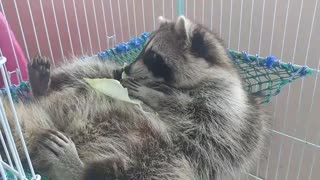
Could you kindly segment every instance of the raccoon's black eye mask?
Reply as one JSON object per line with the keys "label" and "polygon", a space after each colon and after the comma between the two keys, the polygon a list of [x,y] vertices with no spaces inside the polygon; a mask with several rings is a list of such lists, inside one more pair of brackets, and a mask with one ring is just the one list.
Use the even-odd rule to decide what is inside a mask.
{"label": "raccoon's black eye mask", "polygon": [[146,66],[148,69],[148,70],[152,72],[154,76],[158,78],[162,78],[167,82],[171,81],[173,79],[171,70],[164,60],[163,57],[154,51],[153,50],[148,50],[144,55],[143,57],[143,61]]}

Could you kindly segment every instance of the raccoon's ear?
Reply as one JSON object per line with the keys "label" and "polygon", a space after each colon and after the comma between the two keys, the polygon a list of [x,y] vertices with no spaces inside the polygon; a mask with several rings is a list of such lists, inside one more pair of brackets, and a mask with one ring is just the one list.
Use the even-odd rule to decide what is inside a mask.
{"label": "raccoon's ear", "polygon": [[204,58],[209,61],[210,60],[213,58],[210,56],[209,49],[210,44],[205,40],[205,31],[202,31],[201,28],[195,28],[192,33],[191,40],[191,50],[197,57],[201,57]]}
{"label": "raccoon's ear", "polygon": [[159,16],[158,19],[159,27],[161,27],[161,26],[166,24],[171,21],[167,19],[162,16]]}
{"label": "raccoon's ear", "polygon": [[168,23],[170,21],[162,16],[159,16],[158,19],[159,24],[166,23]]}
{"label": "raccoon's ear", "polygon": [[176,22],[175,27],[176,32],[181,35],[185,36],[188,41],[190,40],[190,34],[192,31],[192,24],[190,20],[183,16],[179,16]]}

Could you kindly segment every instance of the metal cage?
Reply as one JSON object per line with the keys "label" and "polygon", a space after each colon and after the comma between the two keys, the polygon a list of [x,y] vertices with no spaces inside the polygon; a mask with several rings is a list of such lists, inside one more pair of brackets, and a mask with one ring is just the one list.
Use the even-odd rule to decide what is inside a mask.
{"label": "metal cage", "polygon": [[[320,30],[319,15],[319,0],[288,0],[284,1],[272,0],[53,0],[0,0],[0,10],[6,18],[23,49],[28,60],[36,54],[48,56],[52,60],[52,64],[57,65],[74,55],[92,55],[112,47],[116,44],[129,41],[133,37],[138,37],[141,33],[153,31],[157,26],[156,17],[161,15],[169,19],[175,19],[178,15],[183,14],[189,18],[205,25],[219,34],[225,41],[227,48],[239,51],[245,51],[251,54],[258,54],[262,56],[276,55],[283,61],[308,66],[314,69],[319,69],[320,65],[318,45],[320,41],[318,34]],[[318,74],[302,78],[284,88],[267,107],[273,114],[272,136],[269,145],[266,149],[264,154],[251,171],[249,171],[238,179],[287,179],[304,179],[315,180],[320,178],[320,126],[319,115],[320,99]],[[13,159],[13,165],[4,163],[1,159],[0,168],[3,180],[4,169],[11,170],[17,178],[23,175],[20,164]],[[19,77],[19,69],[8,69],[5,74],[3,63],[1,63],[1,71],[4,79],[16,73]],[[1,126],[9,131],[6,121],[4,110],[0,108]],[[29,163],[33,178],[38,179]],[[9,149],[15,158],[16,151]],[[18,63],[18,58],[8,60]],[[15,142],[9,141],[10,147]],[[9,169],[15,165],[16,170]],[[9,87],[7,82],[6,87],[7,92]],[[3,137],[0,138],[3,144]],[[1,62],[5,60],[1,57]]]}

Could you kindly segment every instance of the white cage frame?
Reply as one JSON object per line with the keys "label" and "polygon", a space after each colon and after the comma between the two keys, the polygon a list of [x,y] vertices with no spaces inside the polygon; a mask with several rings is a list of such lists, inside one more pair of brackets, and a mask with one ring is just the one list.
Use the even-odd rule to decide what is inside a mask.
{"label": "white cage frame", "polygon": [[[298,3],[292,0],[286,0],[284,11],[285,12],[283,26],[280,33],[276,30],[277,16],[279,12],[279,7],[282,2],[275,0],[273,6],[268,8],[266,0],[198,0],[151,0],[151,14],[146,14],[146,0],[126,0],[122,1],[108,0],[90,1],[93,3],[94,21],[97,32],[91,32],[90,31],[86,6],[84,5],[85,20],[90,47],[87,53],[84,48],[83,33],[80,29],[79,24],[78,10],[74,0],[72,0],[76,20],[77,32],[81,49],[81,54],[94,54],[91,36],[96,33],[100,41],[98,41],[99,50],[107,49],[120,42],[126,41],[125,36],[126,30],[129,37],[136,37],[141,33],[157,28],[156,15],[162,15],[171,19],[176,18],[178,14],[176,10],[177,6],[183,4],[183,9],[186,16],[199,22],[205,24],[212,29],[216,28],[219,34],[225,38],[228,47],[239,51],[243,50],[254,53],[266,55],[270,55],[274,53],[276,49],[280,49],[278,56],[282,59],[292,60],[292,62],[307,65],[311,57],[312,42],[316,31],[317,17],[319,17],[319,0],[313,0],[314,7],[309,11],[312,11],[310,26],[306,35],[300,35],[303,28],[302,19],[305,14],[304,7],[308,3],[302,0],[299,2],[300,6],[296,11],[297,19],[293,45],[289,52],[286,48],[288,45],[288,32],[290,28],[290,14],[293,5]],[[274,99],[272,110],[274,119],[284,112],[281,128],[274,127],[271,131],[275,140],[279,135],[280,139],[278,147],[275,151],[271,148],[266,152],[267,156],[264,171],[261,170],[262,162],[258,161],[255,169],[247,173],[240,179],[270,179],[270,173],[272,165],[270,157],[275,153],[276,165],[274,172],[274,179],[281,179],[281,172],[287,180],[290,178],[290,166],[282,173],[281,166],[288,140],[289,142],[289,151],[288,164],[291,165],[293,161],[295,146],[301,146],[302,148],[298,162],[297,175],[296,179],[300,179],[302,175],[302,169],[305,164],[304,159],[310,147],[312,150],[312,160],[309,164],[309,173],[303,176],[311,180],[315,179],[316,164],[320,164],[320,131],[316,132],[311,142],[308,133],[312,128],[313,122],[311,117],[306,117],[307,121],[303,127],[305,133],[299,134],[299,118],[295,118],[293,132],[288,132],[290,109],[292,91],[296,88],[299,88],[296,116],[298,117],[300,113],[313,114],[317,109],[319,83],[318,74],[314,78],[313,88],[310,92],[310,101],[307,109],[303,108],[303,92],[305,89],[305,80],[301,80],[300,86],[293,85],[289,85],[283,95]],[[47,41],[50,51],[48,55],[53,61],[52,63],[55,65],[51,44],[50,31],[47,26],[49,22],[43,10],[43,0],[38,0],[41,11]],[[25,52],[28,60],[30,60],[29,46],[24,33],[24,29],[17,4],[18,0],[13,0],[23,41]],[[61,38],[60,29],[56,14],[57,8],[53,0],[50,0],[54,16],[53,22],[56,26],[61,56],[64,61],[65,55]],[[38,53],[43,54],[38,37],[39,37],[35,22],[32,8],[30,4],[30,0],[26,0],[28,5],[28,10],[30,15]],[[254,49],[253,34],[256,29],[254,30],[255,8],[259,5],[261,11],[256,15],[262,18],[259,24],[255,24],[258,34],[256,51]],[[5,85],[11,85],[10,74],[17,73],[22,81],[18,61],[16,56],[15,60],[19,69],[10,72],[6,71],[4,64],[1,64],[1,72],[4,77],[8,77],[8,83]],[[249,30],[247,43],[243,43],[242,35],[245,34],[242,23],[245,19],[244,14],[249,11]],[[270,35],[268,35],[269,45],[264,45],[264,29],[267,25],[266,19],[268,15],[272,16]],[[299,41],[302,37],[308,40],[302,48],[306,48],[304,61],[298,61],[299,48]],[[68,30],[68,37],[71,44],[71,53],[74,54],[75,50],[70,30],[71,25],[67,17],[65,17],[65,25]],[[95,3],[100,5],[102,10],[103,22],[98,22]],[[98,27],[98,23],[102,23],[104,28],[104,36],[99,36]],[[0,10],[6,17],[6,9],[3,4],[4,0],[0,0]],[[111,28],[108,24],[106,18],[107,11],[111,13]],[[283,112],[279,110],[280,103],[284,98],[285,109]],[[4,168],[8,168],[8,164],[0,162],[0,170],[2,173]],[[62,0],[64,14],[67,15],[66,2]],[[314,69],[320,69],[320,60],[314,64]],[[32,166],[29,166],[34,178],[38,178],[33,171]],[[137,15],[140,9],[142,16],[139,20]],[[5,117],[3,109],[0,112],[0,117]],[[119,32],[116,28],[116,21],[119,21]],[[233,33],[235,25],[239,29],[236,33]],[[102,47],[101,42],[106,41],[106,47]],[[138,31],[139,21],[143,30]],[[151,21],[146,19],[147,15],[152,17]],[[250,4],[250,9],[246,9],[244,6]],[[162,11],[157,13],[156,5]],[[233,40],[234,34],[237,34],[237,38]],[[141,7],[137,6],[137,2],[141,3]],[[86,4],[84,0],[78,3]],[[130,10],[129,4],[134,4]],[[153,27],[150,29],[146,25]],[[105,9],[108,5],[109,9]],[[171,12],[167,10],[171,8]],[[272,10],[271,14],[268,10]],[[235,24],[239,21],[239,25]],[[273,123],[277,124],[277,120]],[[127,15],[122,17],[123,14]]]}
{"label": "white cage frame", "polygon": [[[0,141],[2,146],[5,153],[6,158],[7,162],[4,161],[0,154],[0,176],[3,180],[7,180],[6,172],[11,172],[15,180],[16,179],[27,180],[26,174],[25,173],[25,169],[29,169],[32,175],[32,180],[40,180],[41,178],[40,176],[35,174],[27,148],[24,139],[21,128],[19,122],[18,116],[15,109],[12,97],[10,93],[10,88],[9,90],[10,85],[7,79],[11,77],[6,75],[8,74],[5,68],[5,64],[7,60],[2,54],[0,49],[0,68],[1,74],[3,79],[8,100],[10,106],[10,110],[13,114],[15,127],[10,127],[6,114],[3,103],[2,99],[0,97],[0,122],[1,126],[0,133]],[[18,136],[20,140],[25,154],[25,158],[27,159],[27,164],[28,168],[25,168],[22,164],[21,159],[19,155],[17,150],[16,143],[14,140],[12,130],[14,133],[18,133]],[[3,136],[4,133],[5,139]],[[1,128],[3,131],[2,133]],[[15,128],[15,130],[12,129]]]}

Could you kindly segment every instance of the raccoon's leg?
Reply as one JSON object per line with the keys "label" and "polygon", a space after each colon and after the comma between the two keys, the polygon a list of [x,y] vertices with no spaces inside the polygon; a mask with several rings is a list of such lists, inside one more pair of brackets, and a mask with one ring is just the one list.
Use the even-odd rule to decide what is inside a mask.
{"label": "raccoon's leg", "polygon": [[153,179],[176,180],[195,180],[197,179],[190,162],[182,155],[176,154],[172,148],[167,147],[163,144],[155,139],[151,139],[152,141],[147,142],[144,140],[140,139],[139,144],[131,144],[128,141],[129,146],[125,153],[126,154],[119,154],[115,152],[113,155],[107,155],[108,158],[88,163],[85,166],[84,174],[81,180],[116,180],[114,179],[123,180],[149,180]]}
{"label": "raccoon's leg", "polygon": [[29,79],[31,86],[32,92],[35,97],[39,97],[50,93],[53,91],[58,91],[66,87],[70,87],[79,88],[83,87],[83,78],[113,78],[120,81],[123,68],[118,65],[112,61],[102,61],[96,57],[90,57],[83,60],[76,58],[69,62],[64,64],[61,66],[54,69],[50,70],[50,63],[48,59],[43,57],[37,56],[29,63],[28,67],[29,75]]}
{"label": "raccoon's leg", "polygon": [[53,70],[51,74],[50,84],[49,88],[49,92],[52,91],[57,91],[62,89],[66,87],[80,88],[84,87],[85,82],[84,82],[83,78],[110,78],[119,79],[121,78],[122,68],[118,65],[111,61],[102,61],[96,58],[91,57],[91,59],[79,60],[75,60],[71,63],[67,63],[60,67]]}
{"label": "raccoon's leg", "polygon": [[[198,180],[197,176],[194,174],[193,170],[188,161],[183,158],[178,158],[174,159],[171,163],[162,163],[157,164],[162,160],[156,159],[152,159],[155,161],[145,162],[141,159],[140,162],[133,162],[137,165],[131,167],[124,161],[120,157],[116,157],[94,162],[89,164],[85,169],[84,174],[81,180],[92,180],[90,179],[99,180],[147,180],[154,179],[177,180]],[[167,166],[165,168],[160,166]]]}
{"label": "raccoon's leg", "polygon": [[195,179],[189,162],[185,159],[178,156],[174,155],[169,151],[165,151],[159,147],[159,142],[155,142],[153,141],[148,143],[147,147],[133,147],[138,148],[130,152],[130,159],[117,154],[111,154],[107,153],[107,158],[90,162],[91,163],[83,164],[79,157],[75,146],[71,140],[58,131],[48,130],[42,134],[42,137],[39,142],[38,152],[33,160],[36,169],[44,175],[52,179],[75,180],[112,180],[116,179],[123,180],[138,179],[142,180],[157,179],[186,180],[193,180]]}
{"label": "raccoon's leg", "polygon": [[81,174],[83,171],[84,165],[80,159],[77,152],[75,145],[71,140],[61,133],[57,131],[51,130],[45,130],[41,137],[39,138],[38,147],[38,152],[33,159],[34,167],[46,176],[53,179],[78,180],[80,179]]}
{"label": "raccoon's leg", "polygon": [[87,165],[86,165],[85,169],[81,178],[81,180],[88,180],[92,179],[97,180],[102,180],[125,179],[129,179],[129,178],[126,173],[127,169],[127,167],[126,163],[122,158],[118,157],[111,157],[113,158],[109,158],[98,161],[93,162]]}
{"label": "raccoon's leg", "polygon": [[39,97],[44,95],[47,93],[50,81],[50,63],[48,59],[44,57],[38,56],[34,57],[31,62],[30,61],[28,65],[29,81],[31,86],[32,92],[34,97]]}

